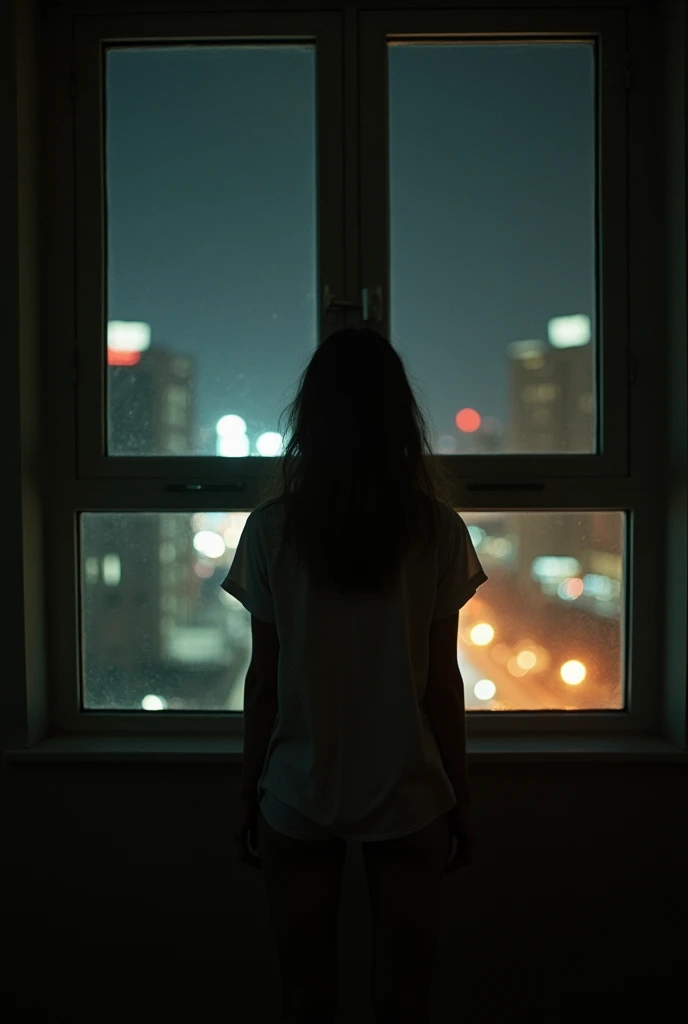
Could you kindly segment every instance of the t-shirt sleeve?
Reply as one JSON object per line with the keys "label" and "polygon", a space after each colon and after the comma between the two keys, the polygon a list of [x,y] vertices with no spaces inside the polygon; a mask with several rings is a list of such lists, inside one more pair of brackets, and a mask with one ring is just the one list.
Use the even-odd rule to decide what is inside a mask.
{"label": "t-shirt sleeve", "polygon": [[444,565],[440,567],[439,579],[433,617],[433,621],[448,617],[460,609],[473,597],[479,586],[488,579],[482,567],[474,548],[468,529],[460,515],[452,510],[448,540],[444,547],[445,554]]}
{"label": "t-shirt sleeve", "polygon": [[229,572],[221,585],[222,589],[239,600],[250,613],[260,620],[272,622],[276,621],[272,594],[269,583],[267,551],[259,520],[254,511],[249,516],[240,537]]}

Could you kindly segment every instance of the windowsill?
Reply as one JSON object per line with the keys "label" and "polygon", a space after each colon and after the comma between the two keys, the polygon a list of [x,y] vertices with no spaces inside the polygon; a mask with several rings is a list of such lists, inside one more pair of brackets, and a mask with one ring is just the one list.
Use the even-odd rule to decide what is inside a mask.
{"label": "windowsill", "polygon": [[[14,748],[5,752],[5,760],[11,763],[72,762],[206,762],[242,762],[243,740],[233,737],[196,737],[86,736],[56,736],[43,740],[28,748]],[[522,761],[663,761],[688,762],[688,753],[661,738],[637,736],[633,737],[575,737],[541,735],[524,737],[469,738],[467,744],[469,761],[481,762]]]}

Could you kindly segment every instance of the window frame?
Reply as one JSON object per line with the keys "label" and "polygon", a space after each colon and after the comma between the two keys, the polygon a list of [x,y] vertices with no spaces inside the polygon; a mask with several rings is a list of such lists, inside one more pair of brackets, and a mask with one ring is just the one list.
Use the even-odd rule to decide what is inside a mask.
{"label": "window frame", "polygon": [[[366,11],[363,4],[346,11],[221,13],[90,16],[71,22],[58,18],[46,42],[46,75],[53,92],[45,96],[43,130],[55,161],[44,172],[46,211],[44,262],[46,305],[51,321],[61,325],[44,367],[52,386],[46,389],[46,421],[60,423],[59,445],[53,436],[45,451],[45,506],[53,510],[48,529],[48,573],[58,600],[48,605],[53,727],[70,734],[203,735],[240,736],[243,732],[242,712],[176,712],[153,716],[149,712],[81,711],[78,513],[84,511],[172,511],[225,510],[232,495],[231,510],[248,511],[260,500],[260,486],[273,465],[260,458],[225,460],[195,458],[107,459],[93,447],[93,403],[77,390],[88,380],[104,382],[105,351],[84,354],[83,341],[97,318],[104,328],[104,275],[94,292],[88,287],[98,275],[93,250],[102,252],[102,203],[94,225],[75,206],[78,165],[89,166],[74,130],[72,110],[85,109],[86,123],[97,124],[96,103],[87,91],[98,83],[99,71],[92,58],[83,64],[84,49],[95,46],[105,24],[122,39],[142,40],[144,31],[159,32],[161,24],[176,26],[179,40],[189,38],[189,26],[235,26],[234,36],[258,36],[257,27],[271,24],[275,35],[292,37],[295,24],[341,23],[332,57],[338,64],[325,91],[331,102],[326,126],[318,90],[318,183],[338,182],[326,202],[334,228],[324,240],[323,196],[319,193],[318,231],[334,290],[353,298],[361,284],[388,280],[388,258],[379,244],[367,250],[366,217],[387,216],[385,204],[373,211],[370,190],[365,191],[366,169],[375,156],[360,133],[361,186],[353,178],[359,153],[356,77],[359,61],[362,84],[371,73],[364,46],[358,51],[359,27],[370,17],[382,24],[417,26],[419,20],[466,26],[523,26],[526,18],[541,31],[561,32],[566,13],[558,10],[412,11]],[[454,474],[463,511],[606,509],[627,511],[625,657],[628,705],[625,711],[564,712],[471,712],[468,719],[469,736],[542,736],[546,734],[589,735],[642,733],[658,727],[662,696],[651,684],[660,671],[651,650],[661,639],[661,606],[653,597],[661,588],[662,507],[648,489],[643,474],[651,446],[639,459],[640,420],[631,400],[645,389],[627,373],[635,336],[630,324],[629,261],[648,266],[636,245],[611,272],[627,301],[619,314],[628,327],[623,355],[624,385],[606,407],[613,444],[605,475],[591,463],[600,456],[508,456],[502,469],[493,458],[435,456]],[[601,25],[614,38],[615,74],[626,64],[627,44],[621,45],[619,11],[575,11],[579,25]],[[642,189],[628,177],[629,192],[616,237],[617,252],[630,233],[627,212],[643,202]],[[637,157],[643,144],[641,115],[636,142],[633,117],[624,102],[623,128]],[[220,489],[197,494],[174,489],[196,479]],[[82,437],[91,432],[91,444],[77,450],[77,423]],[[342,322],[358,323],[356,314],[347,314]],[[583,487],[587,504],[575,501]],[[96,209],[92,182],[89,208]],[[90,233],[91,249],[82,249]],[[359,216],[352,217],[360,197]]]}
{"label": "window frame", "polygon": [[[596,210],[597,327],[600,338],[595,339],[596,381],[598,385],[598,440],[602,442],[600,454],[539,454],[438,456],[457,476],[477,481],[564,478],[628,477],[629,456],[627,439],[628,387],[617,385],[618,379],[628,383],[632,364],[628,328],[627,244],[626,23],[624,11],[574,10],[512,10],[495,13],[485,10],[439,11],[364,11],[361,15],[361,104],[366,114],[361,119],[361,246],[362,280],[382,284],[385,297],[390,295],[390,231],[387,90],[387,42],[393,40],[450,42],[468,38],[483,42],[592,41],[597,49],[596,70],[597,143]],[[383,306],[382,330],[389,335],[389,300]]]}
{"label": "window frame", "polygon": [[[109,457],[105,455],[106,433],[105,385],[106,349],[104,336],[106,311],[105,242],[106,211],[104,145],[104,51],[108,43],[139,42],[143,44],[196,42],[201,46],[244,41],[278,45],[285,42],[312,42],[316,49],[315,86],[316,129],[317,297],[326,282],[335,294],[343,295],[343,221],[341,28],[339,12],[299,13],[265,12],[179,15],[153,14],[133,18],[122,15],[75,18],[74,43],[75,216],[76,278],[83,295],[76,307],[76,336],[75,340],[77,415],[81,429],[77,439],[78,476],[85,479],[146,478],[186,480],[190,476],[219,482],[227,477],[225,461],[213,456]],[[260,479],[264,472],[255,456],[235,460],[242,478]],[[320,332],[327,326],[321,314],[318,325]],[[99,346],[88,343],[95,337],[102,339]]]}

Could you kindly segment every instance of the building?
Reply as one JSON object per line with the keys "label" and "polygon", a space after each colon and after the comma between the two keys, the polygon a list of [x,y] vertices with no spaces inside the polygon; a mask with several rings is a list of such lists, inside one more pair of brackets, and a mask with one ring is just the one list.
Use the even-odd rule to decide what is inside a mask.
{"label": "building", "polygon": [[509,453],[592,453],[596,449],[594,393],[594,347],[590,343],[566,348],[556,348],[538,340],[513,342],[508,351],[510,365],[508,425],[505,450]]}

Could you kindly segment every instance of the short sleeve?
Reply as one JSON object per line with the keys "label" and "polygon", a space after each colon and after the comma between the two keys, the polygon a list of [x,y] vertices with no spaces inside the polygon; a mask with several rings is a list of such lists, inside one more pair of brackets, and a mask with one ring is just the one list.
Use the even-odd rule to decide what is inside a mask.
{"label": "short sleeve", "polygon": [[448,617],[463,607],[474,595],[480,585],[486,582],[488,578],[483,569],[474,548],[468,529],[460,516],[451,508],[447,541],[440,551],[444,551],[444,565],[440,565],[438,585],[433,617],[433,621]]}
{"label": "short sleeve", "polygon": [[250,613],[260,620],[274,622],[275,618],[273,599],[269,584],[267,551],[259,517],[254,510],[249,516],[242,531],[228,575],[221,584],[222,589],[239,600]]}

